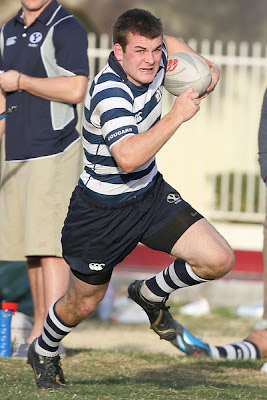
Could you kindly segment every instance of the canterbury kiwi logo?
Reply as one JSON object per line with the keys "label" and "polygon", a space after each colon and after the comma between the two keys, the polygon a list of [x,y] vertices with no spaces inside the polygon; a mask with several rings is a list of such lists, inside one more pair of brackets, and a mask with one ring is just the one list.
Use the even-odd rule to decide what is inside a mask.
{"label": "canterbury kiwi logo", "polygon": [[92,270],[98,271],[102,270],[105,265],[104,263],[89,263],[89,268]]}
{"label": "canterbury kiwi logo", "polygon": [[175,193],[172,193],[168,194],[167,198],[167,202],[170,203],[178,204],[178,203],[182,201],[181,196],[180,198],[179,194]]}

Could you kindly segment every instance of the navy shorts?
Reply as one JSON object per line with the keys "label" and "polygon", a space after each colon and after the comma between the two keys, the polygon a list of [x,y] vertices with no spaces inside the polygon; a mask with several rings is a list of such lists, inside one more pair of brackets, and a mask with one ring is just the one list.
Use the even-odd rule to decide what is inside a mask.
{"label": "navy shorts", "polygon": [[111,276],[113,268],[125,258],[140,242],[151,248],[169,253],[176,242],[190,226],[203,217],[184,200],[177,191],[163,180],[162,175],[158,173],[155,184],[144,193],[124,203],[112,204],[105,204],[94,201],[78,185],[74,190],[70,203],[68,212],[62,232],[63,257],[70,266],[74,274],[80,279],[93,284],[100,284],[108,282]]}

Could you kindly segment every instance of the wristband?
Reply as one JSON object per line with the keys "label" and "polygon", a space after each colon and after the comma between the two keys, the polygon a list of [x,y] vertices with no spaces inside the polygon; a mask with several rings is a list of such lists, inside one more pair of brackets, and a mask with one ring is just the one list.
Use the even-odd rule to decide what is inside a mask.
{"label": "wristband", "polygon": [[17,81],[17,90],[21,92],[22,90],[20,88],[20,79],[22,75],[22,73],[19,73]]}

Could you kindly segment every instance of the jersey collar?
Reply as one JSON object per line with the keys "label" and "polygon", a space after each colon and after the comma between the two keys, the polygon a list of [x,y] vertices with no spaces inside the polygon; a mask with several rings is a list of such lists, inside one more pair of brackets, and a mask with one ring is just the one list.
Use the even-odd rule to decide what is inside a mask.
{"label": "jersey collar", "polygon": [[[37,20],[41,21],[44,25],[48,24],[58,7],[61,7],[57,1],[58,0],[53,0],[43,11],[36,19]],[[17,22],[18,22],[24,25],[23,16],[23,12],[21,8],[15,18]]]}
{"label": "jersey collar", "polygon": [[114,70],[114,72],[118,74],[123,81],[128,81],[127,75],[126,74],[121,65],[116,58],[113,51],[112,51],[109,56],[108,63],[110,67]]}

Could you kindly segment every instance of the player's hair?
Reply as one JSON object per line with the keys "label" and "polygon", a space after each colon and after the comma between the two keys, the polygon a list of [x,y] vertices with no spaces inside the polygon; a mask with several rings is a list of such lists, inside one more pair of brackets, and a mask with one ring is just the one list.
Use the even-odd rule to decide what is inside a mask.
{"label": "player's hair", "polygon": [[128,10],[118,17],[116,21],[113,26],[113,44],[119,43],[121,46],[124,52],[127,44],[127,37],[129,33],[136,34],[140,34],[140,35],[150,39],[154,39],[160,36],[163,36],[163,29],[161,20],[146,10],[136,8],[134,9]]}

